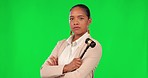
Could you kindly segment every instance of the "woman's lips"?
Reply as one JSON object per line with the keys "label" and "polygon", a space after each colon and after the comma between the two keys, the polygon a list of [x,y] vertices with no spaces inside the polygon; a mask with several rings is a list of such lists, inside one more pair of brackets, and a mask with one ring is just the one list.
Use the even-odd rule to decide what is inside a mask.
{"label": "woman's lips", "polygon": [[72,29],[76,30],[80,29],[80,27],[75,27]]}

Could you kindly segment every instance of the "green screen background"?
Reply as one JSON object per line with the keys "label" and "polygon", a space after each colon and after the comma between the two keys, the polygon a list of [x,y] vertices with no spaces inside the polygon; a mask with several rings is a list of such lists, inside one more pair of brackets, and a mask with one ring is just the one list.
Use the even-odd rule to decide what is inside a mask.
{"label": "green screen background", "polygon": [[0,78],[40,78],[40,68],[41,66],[50,54],[52,50],[55,46],[58,41],[69,37],[70,30],[69,25],[69,11],[72,6],[79,3],[84,3],[90,8],[91,12],[92,22],[90,26],[90,30],[91,36],[100,42],[103,48],[103,54],[99,64],[95,72],[95,78],[147,78],[148,70],[147,61],[148,63],[148,4],[148,0],[64,0],[5,0],[0,0]]}

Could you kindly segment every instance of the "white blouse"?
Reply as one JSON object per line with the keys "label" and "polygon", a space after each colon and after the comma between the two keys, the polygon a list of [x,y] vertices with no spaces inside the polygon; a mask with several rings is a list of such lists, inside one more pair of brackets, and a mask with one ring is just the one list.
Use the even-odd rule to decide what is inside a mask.
{"label": "white blouse", "polygon": [[84,40],[90,36],[87,31],[85,34],[80,37],[80,38],[73,42],[72,43],[73,35],[71,36],[66,40],[68,44],[61,54],[58,59],[58,65],[65,65],[70,63],[74,58],[76,54],[76,52],[75,52],[77,48],[79,48],[80,45],[84,42],[86,41]]}

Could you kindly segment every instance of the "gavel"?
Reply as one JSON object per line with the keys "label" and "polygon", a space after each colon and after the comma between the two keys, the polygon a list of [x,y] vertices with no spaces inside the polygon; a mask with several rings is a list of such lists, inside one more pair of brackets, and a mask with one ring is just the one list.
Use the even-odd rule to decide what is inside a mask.
{"label": "gavel", "polygon": [[85,42],[87,45],[87,46],[84,51],[82,55],[81,54],[80,58],[81,60],[89,47],[94,48],[96,45],[96,43],[92,40],[89,38],[88,37],[85,41]]}

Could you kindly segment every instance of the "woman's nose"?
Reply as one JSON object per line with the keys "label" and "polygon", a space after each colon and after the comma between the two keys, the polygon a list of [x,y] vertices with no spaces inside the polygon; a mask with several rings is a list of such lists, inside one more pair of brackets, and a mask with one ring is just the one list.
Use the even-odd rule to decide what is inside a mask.
{"label": "woman's nose", "polygon": [[79,24],[78,20],[74,20],[74,25],[78,25]]}

